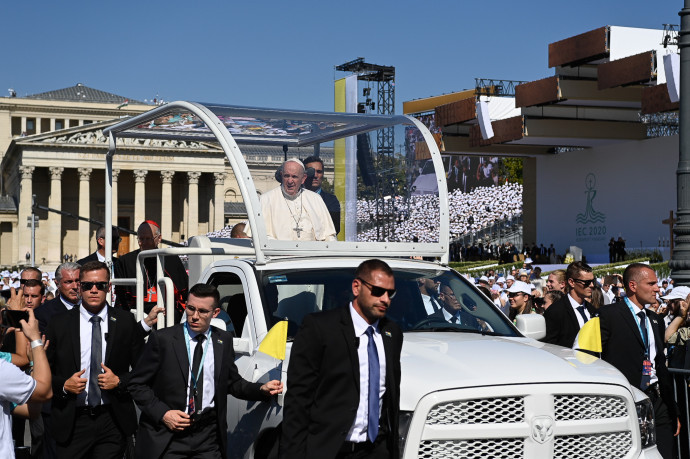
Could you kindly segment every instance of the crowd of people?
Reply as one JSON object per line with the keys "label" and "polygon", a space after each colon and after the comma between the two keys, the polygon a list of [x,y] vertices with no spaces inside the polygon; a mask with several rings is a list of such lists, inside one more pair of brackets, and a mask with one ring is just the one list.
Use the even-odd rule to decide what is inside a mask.
{"label": "crowd of people", "polygon": [[[563,270],[557,270],[542,276],[540,268],[515,269],[503,277],[489,269],[476,282],[477,286],[513,322],[522,314],[540,314],[544,316],[547,334],[540,341],[586,352],[606,360],[621,371],[631,384],[645,392],[653,404],[656,420],[657,447],[664,459],[675,458],[675,438],[680,432],[680,408],[686,399],[686,382],[683,376],[675,375],[678,390],[675,394],[668,366],[690,370],[690,322],[688,318],[690,299],[690,288],[682,286],[675,287],[673,279],[659,279],[655,271],[645,264],[635,263],[628,265],[623,274],[611,274],[595,279],[592,268],[583,262],[572,262]],[[598,340],[580,340],[581,332],[591,336],[592,331],[598,334]]]}
{"label": "crowd of people", "polygon": [[[23,444],[25,422],[11,422],[11,418],[29,417],[31,458],[201,457],[219,459],[227,453],[227,395],[254,401],[268,400],[284,390],[280,380],[254,384],[243,379],[236,368],[232,334],[210,324],[221,315],[218,289],[205,283],[190,286],[187,273],[178,256],[165,257],[165,275],[173,282],[175,325],[156,332],[152,331],[164,309],[157,305],[156,262],[151,258],[142,262],[144,299],[137,297],[137,289],[124,285],[113,288],[111,279],[136,278],[137,258],[161,244],[161,227],[156,221],[146,220],[136,230],[140,249],[113,260],[112,269],[105,262],[106,228],[97,229],[97,250],[84,259],[62,263],[52,276],[32,267],[16,273],[2,272],[4,290],[9,291],[1,321],[0,373],[8,383],[0,384],[0,457],[14,457],[13,445]],[[396,293],[394,272],[382,260],[366,260],[353,272],[350,306],[307,316],[294,342],[286,375],[291,389],[285,396],[283,431],[279,442],[281,457],[336,457],[340,458],[397,457],[402,331],[385,313]],[[490,269],[476,280],[478,287],[508,319],[517,322],[522,314],[543,314],[546,326],[545,343],[593,352],[620,370],[630,383],[644,391],[654,405],[657,446],[664,459],[671,459],[680,426],[665,355],[684,365],[690,334],[689,316],[690,288],[674,286],[673,279],[660,280],[650,266],[633,262],[622,274],[595,279],[592,268],[582,262],[574,262],[545,276],[530,264],[502,276]],[[305,166],[298,160],[287,160],[281,169],[280,186],[261,197],[268,238],[292,240],[334,240],[341,227],[323,189],[305,189]],[[474,310],[464,297],[458,298],[450,285],[424,278],[418,283],[429,317],[486,331],[487,324],[462,307]],[[495,196],[496,188],[475,190],[478,202],[498,218],[509,218],[511,210],[502,209],[519,189],[507,184],[508,196]],[[595,322],[600,324],[600,349],[582,348],[577,336]],[[421,196],[400,225],[434,213],[426,209],[435,197]],[[549,258],[552,249],[535,245],[523,248],[526,254]],[[137,323],[131,312],[138,300],[143,300],[145,317]],[[459,214],[472,214],[459,193],[453,193]],[[247,237],[250,227],[231,229],[229,237]],[[331,341],[334,331],[353,334],[355,339]],[[414,224],[395,237],[418,238]],[[518,249],[509,244],[495,249],[513,256]],[[349,361],[355,341],[359,367]],[[115,230],[111,247],[117,248],[120,242]],[[50,288],[56,297],[45,300]],[[341,376],[354,370],[354,378]]]}
{"label": "crowd of people", "polygon": [[[471,234],[498,222],[513,218],[522,213],[522,185],[517,183],[507,183],[499,186],[473,188],[472,192],[463,192],[457,189],[449,193],[450,225],[450,238],[455,239]],[[438,241],[439,213],[438,195],[423,195],[411,196],[408,203],[406,198],[398,196],[390,199],[393,201],[379,199],[377,215],[377,200],[357,200],[357,221],[361,224],[374,224],[380,216],[392,209],[394,224],[393,233],[384,241],[401,242],[405,241],[432,242]],[[377,241],[377,229],[373,227],[358,233],[358,240],[363,241]]]}

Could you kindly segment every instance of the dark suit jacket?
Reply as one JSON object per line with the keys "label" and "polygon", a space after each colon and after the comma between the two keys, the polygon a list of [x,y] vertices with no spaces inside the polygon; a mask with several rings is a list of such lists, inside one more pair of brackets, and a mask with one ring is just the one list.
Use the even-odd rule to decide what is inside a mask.
{"label": "dark suit jacket", "polygon": [[[77,261],[78,264],[83,266],[86,263],[92,261],[98,261],[98,259],[97,252],[94,252],[83,258]],[[113,271],[115,271],[118,262],[118,258],[112,258],[113,266]]]}
{"label": "dark suit jacket", "polygon": [[[281,457],[293,459],[314,458],[334,458],[345,440],[348,432],[354,422],[359,402],[359,362],[354,328],[348,306],[306,316],[292,347],[289,364],[281,442]],[[384,318],[379,323],[386,356],[386,389],[381,417],[387,421],[388,447],[392,457],[398,457],[398,424],[400,389],[400,356],[403,338],[402,333],[395,323]]]}
{"label": "dark suit jacket", "polygon": [[[467,326],[475,328],[478,330],[481,330],[481,326],[475,317],[463,310],[460,310],[460,316],[461,322],[460,326]],[[430,315],[429,314],[429,319],[436,319],[441,322],[447,322],[447,321],[443,313],[443,306],[442,308]]]}
{"label": "dark suit jacket", "polygon": [[[67,442],[71,436],[74,426],[76,406],[76,396],[63,391],[64,384],[73,374],[81,370],[79,321],[80,309],[76,307],[66,313],[55,315],[49,322],[46,336],[50,343],[47,350],[47,354],[52,373],[53,397],[52,401],[53,435],[58,443]],[[136,412],[130,396],[126,389],[130,374],[130,366],[134,366],[141,353],[143,342],[143,333],[131,313],[108,306],[108,334],[106,338],[106,349],[104,365],[111,369],[121,380],[120,387],[102,393],[110,399],[114,420],[126,435],[132,434],[136,429]]]}
{"label": "dark suit jacket", "polygon": [[[184,267],[178,256],[167,256],[165,259],[165,273],[172,280],[176,290],[176,304],[178,312],[182,311],[187,298],[188,282],[188,276]],[[115,272],[115,278],[136,278],[137,255],[142,251],[139,249],[128,253],[119,258],[119,262],[114,264]],[[116,306],[127,310],[134,309],[136,304],[136,290],[134,286],[118,286],[116,289]],[[156,263],[155,259],[151,258],[145,261],[145,266],[152,285],[155,285],[156,267]],[[145,293],[149,285],[144,285],[144,291]]]}
{"label": "dark suit jacket", "polygon": [[54,299],[47,301],[35,309],[34,312],[35,316],[39,323],[39,329],[43,335],[46,333],[48,325],[53,317],[59,314],[69,311],[65,306],[60,298],[59,292]]}
{"label": "dark suit jacket", "polygon": [[340,204],[336,196],[321,189],[320,195],[322,198],[330,214],[335,228],[336,234],[340,233],[340,221],[341,209]]}
{"label": "dark suit jacket", "polygon": [[[163,415],[170,410],[187,411],[187,386],[190,368],[182,323],[172,327],[152,332],[144,349],[142,357],[133,372],[128,387],[141,412],[140,422],[136,444],[135,457],[148,459],[160,457],[172,439],[173,434],[162,421]],[[232,346],[232,337],[229,333],[212,327],[211,336],[214,355],[214,374],[215,392],[214,403],[217,413],[217,434],[223,457],[227,456],[227,394],[246,400],[264,400],[265,398],[260,391],[261,383],[250,383],[241,378],[234,362],[235,355]]]}
{"label": "dark suit jacket", "polygon": [[[576,336],[580,328],[576,313],[572,307],[567,295],[555,302],[544,312],[544,316],[546,325],[546,335],[541,341],[547,343],[554,344],[569,348],[572,348]],[[598,311],[589,302],[585,301],[585,305],[591,317],[597,317]]]}
{"label": "dark suit jacket", "polygon": [[[639,328],[625,301],[602,306],[599,311],[602,346],[602,358],[617,368],[627,378],[631,385],[639,388],[642,380],[642,372],[645,350]],[[646,314],[654,334],[656,349],[656,356],[654,364],[659,383],[662,398],[668,408],[671,419],[676,419],[678,415],[674,399],[672,381],[665,362],[664,349],[665,345],[664,336],[665,329],[663,320],[653,311],[645,309]]]}

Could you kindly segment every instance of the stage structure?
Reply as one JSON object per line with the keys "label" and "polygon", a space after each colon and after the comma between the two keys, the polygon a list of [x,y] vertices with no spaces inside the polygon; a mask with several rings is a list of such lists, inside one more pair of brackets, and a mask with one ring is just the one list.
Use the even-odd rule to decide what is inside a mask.
{"label": "stage structure", "polygon": [[[357,159],[362,169],[362,164],[375,160],[381,175],[371,176],[372,182],[368,183],[364,181],[364,185],[371,189],[371,198],[376,199],[376,219],[377,237],[385,239],[391,234],[395,212],[395,203],[389,197],[399,195],[401,190],[409,201],[410,185],[404,178],[404,174],[400,174],[391,166],[396,163],[394,156],[395,135],[393,127],[376,130],[376,151],[373,159],[368,136],[359,136],[357,140]],[[373,113],[385,115],[392,115],[395,111],[395,67],[366,63],[363,57],[359,58],[335,67],[336,71],[347,72],[356,76],[358,81],[364,81],[368,83],[362,89],[362,103],[358,97],[357,113]],[[376,89],[376,94],[372,94],[372,89]],[[369,176],[364,172],[363,178]],[[372,167],[364,165],[368,169]]]}

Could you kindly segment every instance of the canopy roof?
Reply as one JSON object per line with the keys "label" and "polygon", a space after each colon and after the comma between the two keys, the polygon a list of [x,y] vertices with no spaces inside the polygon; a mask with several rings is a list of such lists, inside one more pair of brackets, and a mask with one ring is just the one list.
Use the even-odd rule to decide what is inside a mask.
{"label": "canopy roof", "polygon": [[[260,108],[178,101],[157,107],[133,118],[128,118],[104,130],[104,134],[109,137],[109,150],[106,156],[106,228],[111,228],[112,202],[112,162],[117,150],[117,138],[144,138],[168,140],[187,140],[218,143],[225,153],[232,169],[242,196],[252,234],[252,246],[259,264],[264,264],[267,256],[397,256],[408,257],[413,255],[435,257],[447,262],[449,239],[449,216],[445,172],[437,144],[427,128],[418,120],[409,116],[338,113]],[[337,197],[345,216],[345,240],[332,242],[274,240],[268,238],[257,191],[240,146],[264,146],[303,147],[314,146],[314,152],[320,151],[317,146],[342,138],[340,162],[336,169],[334,183]],[[399,229],[405,235],[404,220],[410,221],[409,190],[414,189],[406,160],[419,149],[429,152],[435,175],[438,214],[425,232],[429,242],[416,242],[414,238],[406,239],[392,235]],[[386,192],[377,194],[375,218],[388,224],[388,230],[376,233],[377,242],[357,239],[358,201],[372,202],[366,191],[375,188]],[[367,138],[376,136],[381,128],[404,128],[404,150],[384,152],[385,160],[373,161],[378,146]],[[378,212],[381,205],[388,210],[382,214]]]}
{"label": "canopy roof", "polygon": [[[307,146],[328,142],[336,139],[409,122],[408,118],[403,116],[370,115],[274,109],[203,103],[199,105],[212,112],[232,136],[237,144]],[[211,130],[198,115],[174,104],[169,104],[146,113],[139,123],[134,126],[124,123],[106,130],[105,134],[111,131],[118,137],[174,139],[180,140],[215,141],[216,137]]]}

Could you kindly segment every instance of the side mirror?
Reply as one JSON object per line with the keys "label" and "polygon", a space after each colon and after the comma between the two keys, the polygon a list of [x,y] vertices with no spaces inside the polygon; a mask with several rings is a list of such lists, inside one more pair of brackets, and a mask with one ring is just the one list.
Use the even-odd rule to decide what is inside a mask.
{"label": "side mirror", "polygon": [[519,331],[526,337],[538,340],[542,338],[546,335],[546,328],[544,316],[537,314],[521,314],[516,317],[516,325]]}
{"label": "side mirror", "polygon": [[249,355],[251,350],[250,343],[249,339],[245,338],[237,338],[233,337],[233,347],[236,354],[240,354]]}

